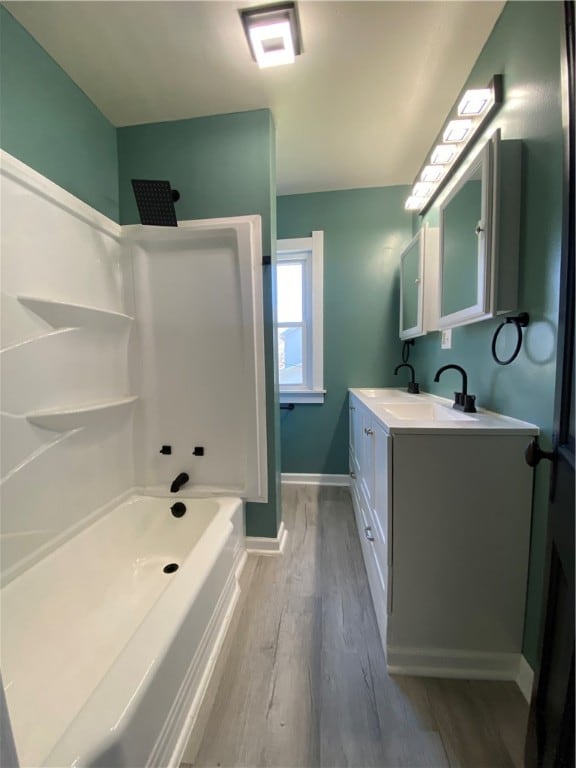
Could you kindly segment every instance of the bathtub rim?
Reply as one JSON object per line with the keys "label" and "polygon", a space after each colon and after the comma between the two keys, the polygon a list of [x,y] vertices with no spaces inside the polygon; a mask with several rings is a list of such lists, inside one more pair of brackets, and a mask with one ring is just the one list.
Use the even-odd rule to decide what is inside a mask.
{"label": "bathtub rim", "polygon": [[5,570],[0,572],[0,601],[2,589],[30,569],[51,555],[70,540],[78,535],[134,496],[148,496],[155,499],[164,498],[173,501],[189,499],[240,498],[244,506],[247,500],[239,496],[237,492],[220,488],[197,488],[191,487],[181,494],[170,494],[168,488],[163,489],[159,486],[150,487],[142,486],[132,486],[96,509],[30,554],[20,560]]}
{"label": "bathtub rim", "polygon": [[[244,501],[238,497],[206,496],[202,497],[218,502],[218,507],[199,539],[181,562],[178,572],[169,577],[170,581],[142,619],[135,624],[132,632],[118,654],[104,670],[98,682],[61,732],[56,734],[45,754],[33,756],[41,765],[88,765],[114,738],[114,734],[132,717],[162,661],[170,652],[172,641],[191,610],[198,595],[233,533],[232,517],[237,513],[242,522],[239,555],[245,552],[244,523]],[[142,494],[132,494],[108,513],[129,502],[131,497],[137,502]],[[168,496],[153,497],[155,501],[170,500]],[[203,559],[199,569],[197,556],[199,551]],[[93,523],[103,520],[106,515],[101,515]],[[180,497],[193,502],[194,497]],[[79,744],[84,745],[81,750],[76,749]]]}

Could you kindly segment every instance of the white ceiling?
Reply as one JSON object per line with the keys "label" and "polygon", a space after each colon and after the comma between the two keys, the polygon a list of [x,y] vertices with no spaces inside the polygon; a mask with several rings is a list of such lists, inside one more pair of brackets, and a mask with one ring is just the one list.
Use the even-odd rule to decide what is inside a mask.
{"label": "white ceiling", "polygon": [[47,0],[3,3],[15,17],[53,57],[116,127],[270,107],[277,127],[277,169],[279,194],[411,183],[470,72],[503,7],[503,0],[423,2],[300,0],[299,11],[304,50],[293,65],[260,70],[251,59],[237,9],[266,3],[262,0],[191,2],[186,0],[89,2]]}

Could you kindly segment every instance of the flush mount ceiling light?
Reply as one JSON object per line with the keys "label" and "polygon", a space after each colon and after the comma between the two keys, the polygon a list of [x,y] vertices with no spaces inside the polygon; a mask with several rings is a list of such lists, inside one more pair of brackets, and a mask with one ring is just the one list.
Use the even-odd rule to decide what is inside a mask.
{"label": "flush mount ceiling light", "polygon": [[294,2],[285,2],[266,6],[261,6],[245,9],[239,11],[252,56],[260,68],[272,67],[295,62],[295,56],[302,52],[298,15],[296,6]]}
{"label": "flush mount ceiling light", "polygon": [[467,90],[459,96],[416,177],[411,194],[404,205],[406,210],[419,211],[420,215],[424,215],[459,166],[473,144],[474,139],[479,135],[501,106],[503,98],[503,75],[494,75],[487,88]]}

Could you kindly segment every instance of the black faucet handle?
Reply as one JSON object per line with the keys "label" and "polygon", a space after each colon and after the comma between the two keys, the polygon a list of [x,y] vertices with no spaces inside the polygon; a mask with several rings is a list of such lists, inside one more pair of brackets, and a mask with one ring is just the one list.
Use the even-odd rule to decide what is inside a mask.
{"label": "black faucet handle", "polygon": [[467,394],[460,392],[454,392],[454,401],[453,408],[468,413],[472,413],[476,412],[475,403],[476,396]]}

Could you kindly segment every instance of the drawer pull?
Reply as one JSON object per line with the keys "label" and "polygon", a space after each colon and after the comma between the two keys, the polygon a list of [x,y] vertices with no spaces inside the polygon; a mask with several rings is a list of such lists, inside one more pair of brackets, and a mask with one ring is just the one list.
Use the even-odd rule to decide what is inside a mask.
{"label": "drawer pull", "polygon": [[373,434],[373,430],[370,428],[364,428],[364,431],[366,435],[371,435]]}
{"label": "drawer pull", "polygon": [[366,526],[364,530],[366,538],[368,541],[372,542],[375,540],[373,535],[372,532],[371,526]]}

